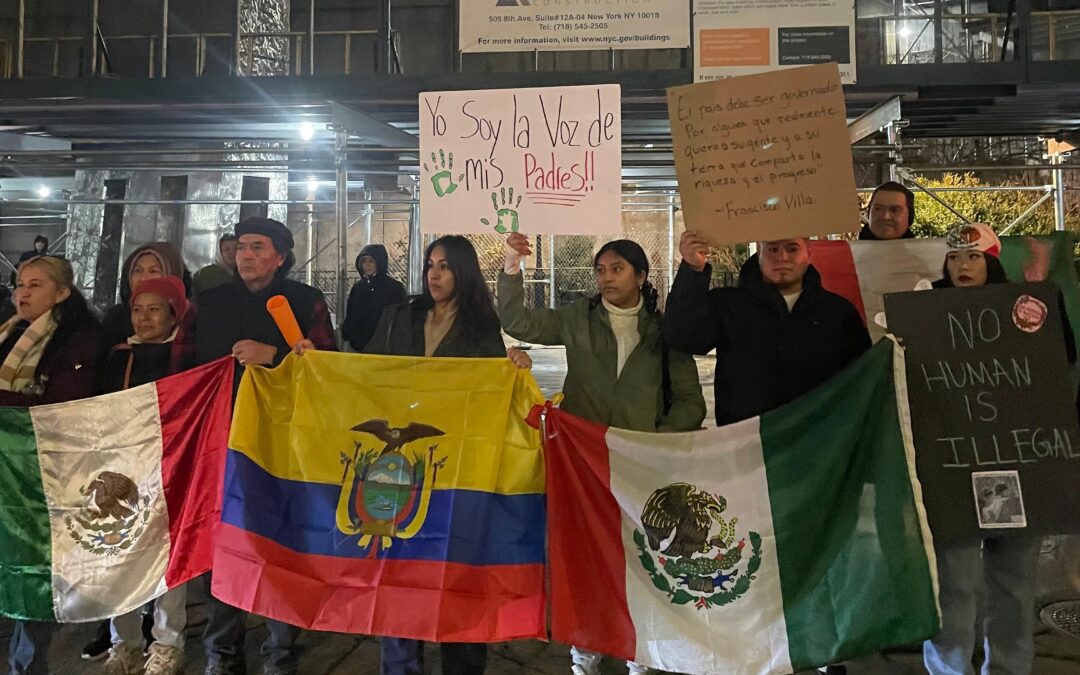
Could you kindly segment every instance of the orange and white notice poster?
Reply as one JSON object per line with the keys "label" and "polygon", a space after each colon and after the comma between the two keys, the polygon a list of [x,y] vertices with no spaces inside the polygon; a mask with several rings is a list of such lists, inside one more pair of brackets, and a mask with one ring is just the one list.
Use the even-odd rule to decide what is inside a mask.
{"label": "orange and white notice poster", "polygon": [[695,0],[693,20],[695,82],[701,82],[763,72],[776,69],[834,62],[838,63],[843,84],[855,84],[855,16],[853,0]]}

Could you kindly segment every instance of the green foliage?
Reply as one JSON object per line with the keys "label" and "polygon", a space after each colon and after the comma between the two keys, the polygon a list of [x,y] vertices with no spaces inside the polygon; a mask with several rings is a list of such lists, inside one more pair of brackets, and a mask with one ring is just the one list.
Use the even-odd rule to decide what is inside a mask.
{"label": "green foliage", "polygon": [[[974,222],[986,222],[998,231],[1006,227],[1044,195],[1040,191],[967,191],[963,192],[942,192],[937,195],[958,212]],[[942,237],[961,220],[944,206],[922,191],[915,191],[916,220],[913,230],[918,237]],[[1053,200],[1047,200],[1023,221],[1009,232],[1013,235],[1045,234],[1054,230]],[[989,186],[971,173],[957,174],[947,173],[938,178],[917,177],[918,181],[929,189],[940,188],[976,188]]]}

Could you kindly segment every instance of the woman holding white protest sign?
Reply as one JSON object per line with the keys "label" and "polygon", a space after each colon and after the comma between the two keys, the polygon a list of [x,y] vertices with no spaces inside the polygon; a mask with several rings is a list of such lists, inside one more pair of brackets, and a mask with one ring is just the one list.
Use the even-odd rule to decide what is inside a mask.
{"label": "woman holding white protest sign", "polygon": [[[514,338],[542,344],[565,345],[568,367],[564,388],[566,398],[561,408],[597,423],[642,431],[692,431],[700,428],[706,410],[695,364],[691,355],[669,349],[664,342],[656,290],[648,281],[649,261],[639,244],[625,239],[606,243],[593,258],[597,295],[558,309],[527,309],[524,305],[524,284],[520,268],[521,260],[532,253],[527,236],[514,232],[506,241],[504,271],[500,273],[497,298],[504,330]],[[601,655],[572,646],[574,675],[593,675],[599,672]],[[627,664],[631,673],[644,673],[648,669],[631,662]]]}

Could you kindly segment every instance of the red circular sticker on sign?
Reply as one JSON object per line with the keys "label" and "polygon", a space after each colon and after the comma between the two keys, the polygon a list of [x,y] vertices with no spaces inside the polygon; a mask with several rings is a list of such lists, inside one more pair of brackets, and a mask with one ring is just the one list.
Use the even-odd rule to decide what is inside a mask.
{"label": "red circular sticker on sign", "polygon": [[1017,299],[1014,305],[1012,314],[1014,324],[1022,331],[1030,333],[1038,331],[1044,325],[1048,312],[1046,305],[1040,300],[1024,293]]}

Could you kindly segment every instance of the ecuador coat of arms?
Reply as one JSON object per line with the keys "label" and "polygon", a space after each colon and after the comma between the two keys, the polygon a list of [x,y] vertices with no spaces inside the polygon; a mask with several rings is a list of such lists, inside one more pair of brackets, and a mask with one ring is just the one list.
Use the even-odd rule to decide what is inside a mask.
{"label": "ecuador coat of arms", "polygon": [[419,532],[426,518],[432,490],[439,470],[445,465],[446,457],[436,458],[437,444],[431,444],[427,449],[413,449],[408,446],[415,441],[444,435],[443,431],[430,425],[411,423],[406,427],[394,428],[385,420],[367,420],[355,426],[351,430],[372,436],[383,444],[366,447],[356,440],[351,455],[344,452],[340,456],[344,469],[336,514],[337,528],[346,535],[359,535],[358,546],[373,557],[391,547],[394,539],[410,539]]}

